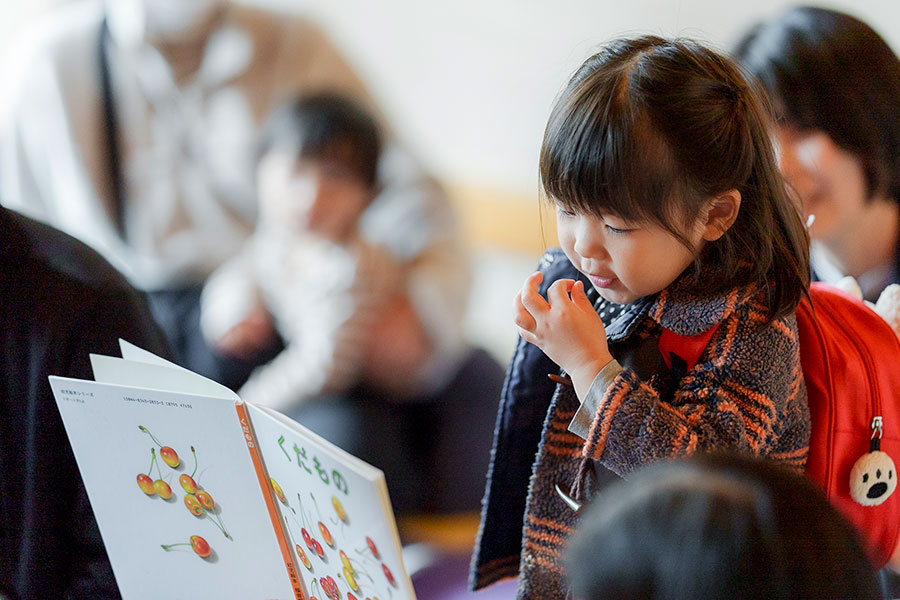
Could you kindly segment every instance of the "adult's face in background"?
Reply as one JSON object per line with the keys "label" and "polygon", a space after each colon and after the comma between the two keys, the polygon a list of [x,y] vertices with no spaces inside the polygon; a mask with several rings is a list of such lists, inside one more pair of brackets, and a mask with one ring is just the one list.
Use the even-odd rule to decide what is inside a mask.
{"label": "adult's face in background", "polygon": [[802,131],[789,126],[781,126],[776,134],[780,169],[801,206],[805,218],[815,217],[809,231],[812,238],[826,242],[839,240],[854,231],[854,225],[863,213],[869,199],[869,195],[862,163],[857,157],[839,146],[823,131]]}

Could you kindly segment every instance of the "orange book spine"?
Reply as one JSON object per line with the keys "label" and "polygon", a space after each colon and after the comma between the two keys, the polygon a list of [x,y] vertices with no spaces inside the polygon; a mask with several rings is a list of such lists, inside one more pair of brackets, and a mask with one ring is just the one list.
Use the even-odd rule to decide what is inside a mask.
{"label": "orange book spine", "polygon": [[306,600],[295,563],[292,556],[289,542],[282,525],[279,514],[271,488],[266,470],[257,447],[256,436],[246,409],[246,405],[242,402],[236,402],[235,406],[243,433],[257,476],[276,535],[285,564],[295,595],[295,600]]}

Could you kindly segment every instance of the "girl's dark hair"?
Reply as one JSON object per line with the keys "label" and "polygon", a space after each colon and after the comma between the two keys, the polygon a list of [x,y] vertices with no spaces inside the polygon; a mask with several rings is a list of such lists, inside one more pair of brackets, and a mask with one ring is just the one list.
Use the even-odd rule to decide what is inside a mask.
{"label": "girl's dark hair", "polygon": [[720,454],[656,464],[641,470],[598,495],[584,511],[567,551],[568,576],[576,599],[587,600],[614,598],[621,600],[690,598],[695,600],[732,599],[876,599],[881,597],[875,571],[854,528],[831,506],[821,491],[804,476],[775,463],[757,458]]}
{"label": "girl's dark hair", "polygon": [[351,169],[370,188],[375,188],[377,177],[377,168],[381,147],[381,138],[374,118],[360,106],[345,97],[330,93],[322,93],[299,98],[283,106],[274,112],[262,129],[258,149],[259,158],[272,149],[292,151],[297,157],[334,161]]}
{"label": "girl's dark hair", "polygon": [[809,283],[808,233],[778,171],[771,136],[772,122],[765,95],[744,77],[734,63],[722,55],[692,41],[648,36],[614,41],[584,62],[571,78],[550,114],[541,150],[540,175],[545,193],[568,210],[659,224],[690,248],[685,232],[710,198],[734,188],[743,196],[736,222],[719,240],[707,244],[695,260],[696,281],[711,293],[719,293],[738,285],[757,284],[766,297],[769,320],[793,312]]}
{"label": "girl's dark hair", "polygon": [[883,39],[867,24],[847,14],[820,8],[801,7],[791,9],[772,21],[754,26],[736,46],[735,55],[760,81],[771,96],[779,120],[800,130],[822,130],[838,145],[858,158],[862,163],[869,195],[884,194],[900,203],[900,60]]}

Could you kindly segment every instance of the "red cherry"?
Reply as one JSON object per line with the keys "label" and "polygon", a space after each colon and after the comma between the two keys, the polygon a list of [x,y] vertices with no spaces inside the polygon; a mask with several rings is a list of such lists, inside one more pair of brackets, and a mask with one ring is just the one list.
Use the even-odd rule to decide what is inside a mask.
{"label": "red cherry", "polygon": [[214,507],[214,502],[211,496],[207,491],[203,490],[196,491],[196,497],[202,507],[208,511],[212,511]]}
{"label": "red cherry", "polygon": [[358,600],[355,596],[355,595],[350,592],[348,592],[347,595],[347,600]]}
{"label": "red cherry", "polygon": [[151,496],[156,493],[153,480],[149,476],[142,473],[136,476],[137,482],[140,488],[146,495]]}
{"label": "red cherry", "polygon": [[366,543],[368,547],[376,559],[380,557],[378,550],[374,542],[370,537],[366,536]]}
{"label": "red cherry", "polygon": [[389,568],[383,562],[382,564],[382,569],[388,581],[391,585],[395,585],[395,580]]}
{"label": "red cherry", "polygon": [[180,462],[177,452],[172,448],[168,446],[162,446],[159,453],[163,461],[168,465],[173,468],[177,467]]}
{"label": "red cherry", "polygon": [[318,541],[318,540],[313,539],[312,542],[313,548],[314,550],[320,558],[324,558],[324,550],[322,546]]}
{"label": "red cherry", "polygon": [[332,536],[330,532],[326,526],[323,522],[319,521],[318,526],[324,540],[327,545],[333,548],[334,546],[334,541]]}
{"label": "red cherry", "polygon": [[207,541],[202,537],[198,535],[193,535],[190,539],[191,546],[195,553],[204,558],[208,557],[211,553],[211,549]]}
{"label": "red cherry", "polygon": [[309,533],[305,528],[301,528],[301,533],[304,541],[309,549],[312,550],[313,548],[312,539]]}
{"label": "red cherry", "polygon": [[191,476],[186,474],[179,475],[179,482],[181,486],[188,494],[193,494],[197,492],[198,487],[195,481]]}
{"label": "red cherry", "polygon": [[336,583],[332,577],[329,576],[320,578],[320,584],[325,594],[332,600],[340,600],[340,593]]}

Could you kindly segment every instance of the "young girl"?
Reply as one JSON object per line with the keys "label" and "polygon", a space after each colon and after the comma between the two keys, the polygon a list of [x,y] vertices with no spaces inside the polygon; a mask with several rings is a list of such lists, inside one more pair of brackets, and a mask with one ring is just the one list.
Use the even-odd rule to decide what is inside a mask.
{"label": "young girl", "polygon": [[768,458],[802,471],[808,450],[809,418],[800,364],[794,311],[809,282],[808,234],[777,170],[770,134],[771,123],[764,99],[728,59],[693,42],[644,37],[613,42],[578,68],[551,112],[542,147],[540,168],[544,190],[556,205],[561,249],[549,251],[517,297],[515,320],[522,337],[507,373],[472,576],[475,588],[518,574],[520,598],[563,598],[567,592],[560,553],[577,517],[563,496],[583,502],[604,482],[656,460],[723,448]]}

